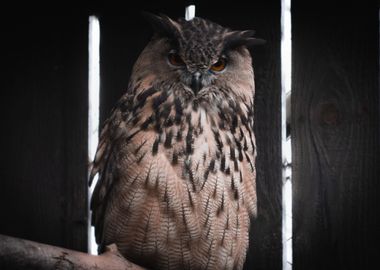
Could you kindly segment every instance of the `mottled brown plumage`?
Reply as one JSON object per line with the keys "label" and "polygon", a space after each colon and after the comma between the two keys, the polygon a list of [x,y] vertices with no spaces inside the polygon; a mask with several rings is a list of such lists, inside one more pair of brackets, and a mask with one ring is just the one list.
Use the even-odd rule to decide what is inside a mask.
{"label": "mottled brown plumage", "polygon": [[255,138],[253,132],[254,77],[250,55],[246,47],[259,41],[252,37],[252,31],[232,31],[199,17],[189,21],[174,21],[165,16],[149,16],[157,32],[135,63],[128,90],[118,103],[103,128],[91,175],[100,174],[91,202],[93,224],[96,229],[96,238],[101,248],[115,242],[121,253],[133,262],[151,269],[242,269],[247,251],[250,217],[256,214],[255,167]]}

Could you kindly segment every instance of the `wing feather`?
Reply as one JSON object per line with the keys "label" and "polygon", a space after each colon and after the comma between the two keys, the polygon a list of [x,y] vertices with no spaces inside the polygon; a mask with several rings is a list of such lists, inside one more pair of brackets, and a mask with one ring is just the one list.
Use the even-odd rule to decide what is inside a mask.
{"label": "wing feather", "polygon": [[96,241],[100,246],[98,251],[102,251],[103,247],[103,231],[105,211],[107,207],[108,199],[112,191],[113,187],[118,180],[118,169],[116,166],[118,157],[114,147],[119,143],[126,133],[126,127],[122,123],[121,116],[121,112],[116,106],[111,114],[110,118],[106,120],[102,129],[96,154],[91,168],[89,184],[91,185],[96,175],[98,175],[98,180],[91,198],[90,207],[92,213],[91,222],[94,227],[95,225],[95,233]]}

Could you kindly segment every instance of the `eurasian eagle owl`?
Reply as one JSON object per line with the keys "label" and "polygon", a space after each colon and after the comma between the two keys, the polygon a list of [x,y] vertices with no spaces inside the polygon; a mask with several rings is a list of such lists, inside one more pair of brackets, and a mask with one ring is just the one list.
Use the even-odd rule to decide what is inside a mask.
{"label": "eurasian eagle owl", "polygon": [[91,200],[92,220],[96,230],[96,239],[102,249],[105,245],[116,243],[121,253],[132,262],[151,269],[242,269],[246,257],[250,219],[256,212],[255,137],[253,133],[254,79],[251,57],[247,47],[262,42],[252,37],[254,31],[233,31],[210,21],[196,17],[189,21],[182,19],[175,21],[165,16],[148,15],[156,33],[135,63],[127,91],[121,98],[103,127],[91,174],[91,180],[98,172],[100,177]]}

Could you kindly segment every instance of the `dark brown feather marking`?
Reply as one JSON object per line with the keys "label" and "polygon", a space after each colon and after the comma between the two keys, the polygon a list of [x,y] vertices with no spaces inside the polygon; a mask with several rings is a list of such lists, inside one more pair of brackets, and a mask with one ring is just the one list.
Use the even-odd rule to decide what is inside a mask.
{"label": "dark brown feather marking", "polygon": [[140,121],[140,117],[137,116],[133,118],[132,123],[134,126]]}
{"label": "dark brown feather marking", "polygon": [[168,182],[166,181],[165,189],[164,191],[164,195],[163,199],[166,204],[166,208],[165,209],[167,214],[169,211],[169,204],[168,189]]}
{"label": "dark brown feather marking", "polygon": [[231,176],[231,189],[234,190],[235,190],[235,183],[234,178],[235,177]]}
{"label": "dark brown feather marking", "polygon": [[131,186],[133,186],[138,178],[139,178],[139,175],[136,175],[131,182]]}
{"label": "dark brown feather marking", "polygon": [[214,169],[215,167],[215,159],[212,159],[210,162],[208,170],[213,173],[215,173]]}
{"label": "dark brown feather marking", "polygon": [[183,110],[181,102],[179,98],[175,98],[175,112],[176,110],[175,118],[175,122],[178,126],[181,122],[182,117],[183,113]]}
{"label": "dark brown feather marking", "polygon": [[196,191],[196,187],[194,181],[194,176],[191,166],[191,161],[189,162],[185,162],[184,165],[185,175],[186,173],[189,177],[190,182],[191,182],[194,193]]}
{"label": "dark brown feather marking", "polygon": [[164,143],[164,147],[167,148],[171,148],[171,146],[173,135],[173,131],[171,130],[167,133],[166,134],[166,138]]}
{"label": "dark brown feather marking", "polygon": [[[174,122],[173,117],[167,117],[164,123],[165,127],[169,127],[173,126]],[[169,112],[170,114],[170,111]]]}
{"label": "dark brown feather marking", "polygon": [[140,126],[142,130],[146,130],[154,121],[154,115],[153,117],[152,115],[148,117],[141,125],[142,126]]}
{"label": "dark brown feather marking", "polygon": [[216,141],[217,147],[220,152],[222,152],[223,148],[223,144],[221,138],[220,139],[220,134],[217,132],[213,132],[215,141]]}
{"label": "dark brown feather marking", "polygon": [[210,253],[211,255],[211,251],[213,244],[214,240],[215,239],[211,240],[207,253],[209,256],[207,256],[207,263],[205,269],[208,269],[210,262],[211,258]]}
{"label": "dark brown feather marking", "polygon": [[192,106],[192,110],[196,112],[197,111],[199,106],[199,102],[197,100],[193,100]]}
{"label": "dark brown feather marking", "polygon": [[135,149],[134,153],[136,156],[141,149],[147,142],[147,140],[145,140]]}
{"label": "dark brown feather marking", "polygon": [[182,131],[180,128],[177,132],[176,138],[177,142],[180,142],[182,139]]}
{"label": "dark brown feather marking", "polygon": [[245,154],[246,158],[249,164],[250,164],[251,169],[252,173],[254,170],[254,165],[252,164],[251,159],[250,159],[248,154],[246,152]]}
{"label": "dark brown feather marking", "polygon": [[239,171],[238,162],[235,158],[234,163],[234,168],[235,172]]}
{"label": "dark brown feather marking", "polygon": [[130,108],[128,104],[126,103],[128,102],[119,102],[119,104],[117,104],[117,106],[120,110],[123,114],[124,113],[128,112]]}
{"label": "dark brown feather marking", "polygon": [[188,224],[185,213],[185,208],[183,204],[181,205],[182,207],[182,215],[183,223],[185,226],[186,231],[189,231]]}
{"label": "dark brown feather marking", "polygon": [[137,164],[141,163],[141,162],[146,155],[147,153],[147,151],[146,151],[140,155],[136,161]]}
{"label": "dark brown feather marking", "polygon": [[153,99],[152,105],[152,109],[157,111],[158,110],[159,110],[161,104],[165,102],[167,100],[168,96],[167,92],[165,91],[163,91],[160,95],[154,98]]}
{"label": "dark brown feather marking", "polygon": [[200,163],[198,160],[195,170],[196,171],[198,171]]}
{"label": "dark brown feather marking", "polygon": [[142,106],[145,105],[146,101],[146,99],[150,96],[154,94],[158,91],[157,89],[152,87],[147,90],[146,90],[138,95],[137,98],[138,103],[136,105],[137,109],[138,108],[144,107]]}
{"label": "dark brown feather marking", "polygon": [[172,165],[177,165],[178,163],[178,154],[174,149],[172,156]]}
{"label": "dark brown feather marking", "polygon": [[221,159],[220,167],[220,171],[224,172],[225,168],[225,165],[226,159],[224,154]]}
{"label": "dark brown feather marking", "polygon": [[155,185],[154,186],[155,190],[157,190],[159,185],[160,176],[159,172],[158,172],[155,179]]}
{"label": "dark brown feather marking", "polygon": [[141,130],[138,130],[134,132],[126,138],[126,142],[129,142],[134,136],[138,134]]}
{"label": "dark brown feather marking", "polygon": [[237,238],[240,226],[240,222],[239,215],[236,215],[236,231],[235,238]]}
{"label": "dark brown feather marking", "polygon": [[244,137],[243,141],[244,139],[244,143],[243,150],[246,151],[248,150],[248,146],[246,138]]}
{"label": "dark brown feather marking", "polygon": [[163,106],[162,110],[159,113],[158,117],[163,118],[165,122],[165,126],[171,111],[171,106],[173,106],[169,103],[165,103]]}
{"label": "dark brown feather marking", "polygon": [[236,130],[238,123],[238,118],[236,114],[235,115],[234,114],[232,118],[231,131],[233,135],[236,131]]}
{"label": "dark brown feather marking", "polygon": [[219,178],[217,178],[215,182],[215,185],[213,193],[213,198],[215,199],[217,194],[218,182]]}
{"label": "dark brown feather marking", "polygon": [[235,151],[233,147],[231,145],[230,150],[230,159],[234,161],[236,159],[235,155]]}
{"label": "dark brown feather marking", "polygon": [[205,170],[204,175],[204,180],[201,187],[201,189],[202,191],[204,187],[206,182],[209,175],[210,169],[209,171],[209,167]]}
{"label": "dark brown feather marking", "polygon": [[208,211],[208,209],[210,201],[210,195],[209,195],[206,202],[205,209],[204,211],[206,211],[204,212]]}
{"label": "dark brown feather marking", "polygon": [[221,206],[220,207],[221,211],[224,211],[224,207],[225,201],[224,194],[223,192],[222,197]]}
{"label": "dark brown feather marking", "polygon": [[211,223],[208,227],[207,225],[206,237],[208,240],[211,230],[211,226],[212,228]]}
{"label": "dark brown feather marking", "polygon": [[188,154],[192,154],[193,152],[193,127],[191,126],[189,126],[187,135],[186,136],[186,153]]}
{"label": "dark brown feather marking", "polygon": [[152,166],[152,164],[150,164],[147,174],[145,180],[145,187],[149,186],[148,185],[149,180],[150,178],[150,174]]}
{"label": "dark brown feather marking", "polygon": [[159,136],[158,135],[153,144],[152,150],[152,154],[153,156],[157,154],[158,150],[158,148],[160,140]]}
{"label": "dark brown feather marking", "polygon": [[234,199],[237,200],[239,199],[239,193],[237,189],[234,191]]}
{"label": "dark brown feather marking", "polygon": [[224,228],[222,237],[221,242],[221,246],[224,246],[224,242],[226,233],[226,228],[225,230]]}
{"label": "dark brown feather marking", "polygon": [[248,124],[248,120],[247,117],[243,114],[240,115],[241,124],[245,126],[249,125]]}
{"label": "dark brown feather marking", "polygon": [[205,228],[209,223],[210,213],[208,210],[207,214],[204,225]]}

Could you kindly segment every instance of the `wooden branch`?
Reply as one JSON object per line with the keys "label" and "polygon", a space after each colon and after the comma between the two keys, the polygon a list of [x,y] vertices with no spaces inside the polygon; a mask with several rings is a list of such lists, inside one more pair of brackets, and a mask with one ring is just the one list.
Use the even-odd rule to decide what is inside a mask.
{"label": "wooden branch", "polygon": [[0,269],[36,269],[45,270],[49,269],[62,270],[68,269],[73,270],[98,270],[102,269],[113,270],[144,270],[144,268],[138,266],[127,260],[119,253],[115,244],[108,246],[105,253],[96,256],[81,252],[21,239],[2,235],[0,235]]}

